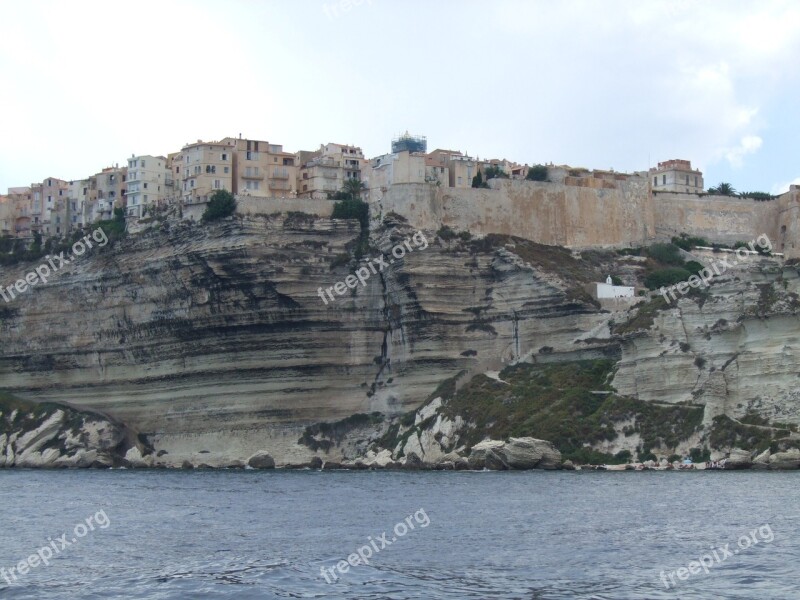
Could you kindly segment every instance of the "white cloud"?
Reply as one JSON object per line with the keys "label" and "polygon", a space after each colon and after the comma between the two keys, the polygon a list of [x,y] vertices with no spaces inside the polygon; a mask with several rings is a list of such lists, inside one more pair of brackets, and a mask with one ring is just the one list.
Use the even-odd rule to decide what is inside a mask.
{"label": "white cloud", "polygon": [[771,192],[774,195],[780,195],[788,191],[789,191],[791,185],[800,185],[800,176],[791,181],[783,183],[776,184],[772,187]]}
{"label": "white cloud", "polygon": [[725,153],[725,157],[733,167],[740,168],[743,164],[743,160],[746,155],[755,153],[761,148],[763,141],[759,136],[753,135],[745,135],[737,145],[727,149]]}

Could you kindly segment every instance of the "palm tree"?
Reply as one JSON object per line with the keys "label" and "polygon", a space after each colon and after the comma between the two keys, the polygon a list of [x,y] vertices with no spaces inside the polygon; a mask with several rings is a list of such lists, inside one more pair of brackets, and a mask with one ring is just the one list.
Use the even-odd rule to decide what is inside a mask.
{"label": "palm tree", "polygon": [[361,180],[353,178],[349,178],[344,182],[342,190],[346,194],[348,194],[351,198],[355,199],[359,199],[362,192],[366,190],[366,186]]}
{"label": "palm tree", "polygon": [[719,184],[715,187],[709,188],[708,193],[711,194],[727,196],[733,196],[737,195],[736,191],[731,184],[723,182]]}

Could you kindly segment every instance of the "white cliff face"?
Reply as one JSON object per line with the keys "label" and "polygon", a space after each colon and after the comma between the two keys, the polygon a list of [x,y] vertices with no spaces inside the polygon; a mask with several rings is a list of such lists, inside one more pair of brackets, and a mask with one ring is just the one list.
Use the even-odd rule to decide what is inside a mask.
{"label": "white cliff face", "polygon": [[[0,322],[0,379],[7,390],[29,400],[63,402],[108,414],[148,440],[160,455],[155,462],[178,467],[185,461],[222,467],[266,450],[281,464],[307,461],[314,453],[298,442],[306,425],[377,411],[395,415],[416,407],[442,380],[462,370],[496,369],[523,356],[538,356],[545,345],[554,355],[587,356],[600,354],[606,342],[575,344],[577,337],[609,320],[581,291],[582,284],[551,269],[562,261],[575,263],[569,251],[543,248],[527,242],[438,240],[434,232],[425,232],[428,243],[326,305],[317,294],[367,263],[347,263],[347,254],[360,233],[358,223],[294,215],[252,217],[207,226],[170,224],[169,232],[149,231],[74,262],[48,285],[38,287],[12,307],[10,315]],[[376,257],[413,236],[415,230],[399,222],[377,231],[367,257]],[[547,265],[538,259],[555,251]]]}
{"label": "white cliff face", "polygon": [[[663,404],[704,404],[706,426],[722,414],[738,419],[752,410],[772,421],[800,423],[800,392],[795,385],[800,332],[795,315],[800,282],[795,271],[764,260],[716,279],[704,304],[684,298],[673,308],[656,313],[653,326],[634,334],[612,335],[609,322],[623,323],[635,311],[611,313],[600,309],[582,290],[586,282],[603,280],[608,272],[635,274],[641,261],[586,251],[580,261],[570,251],[498,235],[476,240],[440,239],[433,231],[424,232],[428,243],[327,304],[317,294],[416,233],[396,217],[372,234],[372,247],[361,262],[350,260],[359,232],[358,223],[297,215],[249,217],[207,226],[170,224],[169,231],[149,231],[75,262],[48,285],[38,287],[3,313],[0,323],[0,379],[4,388],[28,400],[62,402],[107,414],[154,448],[128,443],[121,455],[133,466],[198,464],[236,466],[258,452],[270,453],[278,465],[304,463],[316,454],[329,461],[352,461],[359,457],[384,462],[412,454],[435,463],[459,448],[461,435],[471,424],[442,412],[441,400],[428,403],[415,417],[418,428],[391,448],[374,450],[371,445],[387,431],[388,422],[353,429],[325,450],[299,442],[307,426],[375,412],[396,416],[418,407],[442,381],[464,370],[469,375],[499,371],[516,361],[542,363],[604,358],[619,360],[612,383],[620,395]],[[118,436],[100,420],[88,420],[77,431],[51,413],[52,422],[0,433],[0,463],[83,464],[106,460]],[[640,441],[634,434],[597,446],[609,454],[636,447]],[[55,440],[65,448],[54,455]],[[0,281],[14,277],[0,270]]]}
{"label": "white cliff face", "polygon": [[622,344],[622,355],[613,382],[619,393],[654,402],[671,403],[690,402],[705,405],[704,425],[709,425],[715,417],[723,414],[738,419],[753,411],[772,422],[800,423],[800,389],[798,385],[797,365],[800,358],[800,328],[797,315],[800,280],[795,268],[777,269],[767,258],[755,263],[751,267],[713,281],[708,298],[702,304],[690,298],[680,299],[674,307],[658,313],[651,328],[646,331],[626,336]]}

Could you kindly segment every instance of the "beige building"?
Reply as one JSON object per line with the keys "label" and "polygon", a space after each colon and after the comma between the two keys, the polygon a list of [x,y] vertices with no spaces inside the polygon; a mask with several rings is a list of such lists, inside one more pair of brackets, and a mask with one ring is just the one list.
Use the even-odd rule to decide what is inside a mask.
{"label": "beige building", "polygon": [[171,191],[171,187],[167,187],[167,180],[172,179],[171,173],[167,166],[167,159],[162,156],[141,155],[143,156],[132,156],[128,161],[126,207],[128,216],[140,218],[146,215],[149,209],[163,203]]}
{"label": "beige building", "polygon": [[449,169],[421,153],[404,151],[372,158],[369,162],[369,168],[365,170],[365,183],[370,190],[387,191],[389,187],[395,184],[425,183],[447,187],[449,182]]}
{"label": "beige building", "polygon": [[479,166],[477,160],[463,154],[459,151],[455,151],[442,149],[436,149],[428,154],[430,164],[448,168],[449,178],[449,187],[458,188],[471,188],[473,178],[476,174]]}
{"label": "beige building", "polygon": [[652,191],[700,194],[704,192],[704,184],[702,171],[691,168],[691,162],[687,160],[674,159],[658,163],[658,168],[651,168],[649,172]]}
{"label": "beige building", "polygon": [[10,234],[25,238],[32,236],[32,231],[31,227],[32,221],[32,192],[30,187],[15,187],[8,189],[8,200],[12,206],[9,210],[13,215],[14,221],[13,232]]}
{"label": "beige building", "polygon": [[180,164],[176,166],[175,157],[173,159],[173,168],[179,167],[175,172],[181,177],[175,181],[180,183],[181,196],[184,203],[191,204],[208,202],[212,194],[218,190],[226,190],[233,193],[233,160],[234,148],[232,144],[223,141],[217,142],[204,142],[198,139],[198,142],[184,146],[180,153]]}
{"label": "beige building", "polygon": [[267,197],[292,197],[296,195],[297,173],[297,159],[295,155],[284,151],[282,145],[272,144],[267,141],[245,139],[241,138],[226,138],[222,141],[233,146],[233,171],[232,190],[234,194]]}
{"label": "beige building", "polygon": [[15,236],[16,214],[15,206],[8,196],[0,195],[0,236]]}
{"label": "beige building", "polygon": [[124,208],[127,188],[127,167],[120,167],[117,165],[103,169],[100,173],[90,178],[89,200],[92,204],[92,221],[103,220],[110,220],[114,215],[114,208]]}
{"label": "beige building", "polygon": [[347,179],[363,180],[363,172],[369,163],[364,157],[363,152],[360,147],[331,143],[321,146],[319,150],[314,152],[302,151],[298,153],[297,194],[302,197],[319,198],[323,199],[343,189],[344,183]]}
{"label": "beige building", "polygon": [[93,222],[91,211],[91,204],[89,201],[89,193],[91,186],[91,179],[87,179],[70,181],[68,185],[68,201],[70,204],[70,222],[73,229],[78,228]]}

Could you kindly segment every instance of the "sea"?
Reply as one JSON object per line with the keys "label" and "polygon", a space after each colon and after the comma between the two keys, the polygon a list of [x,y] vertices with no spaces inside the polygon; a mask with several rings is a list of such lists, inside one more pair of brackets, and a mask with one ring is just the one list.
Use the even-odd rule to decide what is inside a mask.
{"label": "sea", "polygon": [[84,599],[286,599],[309,598],[378,599],[800,599],[800,472],[725,471],[703,472],[541,472],[236,471],[96,470],[41,471],[0,469],[0,596],[3,600]]}

